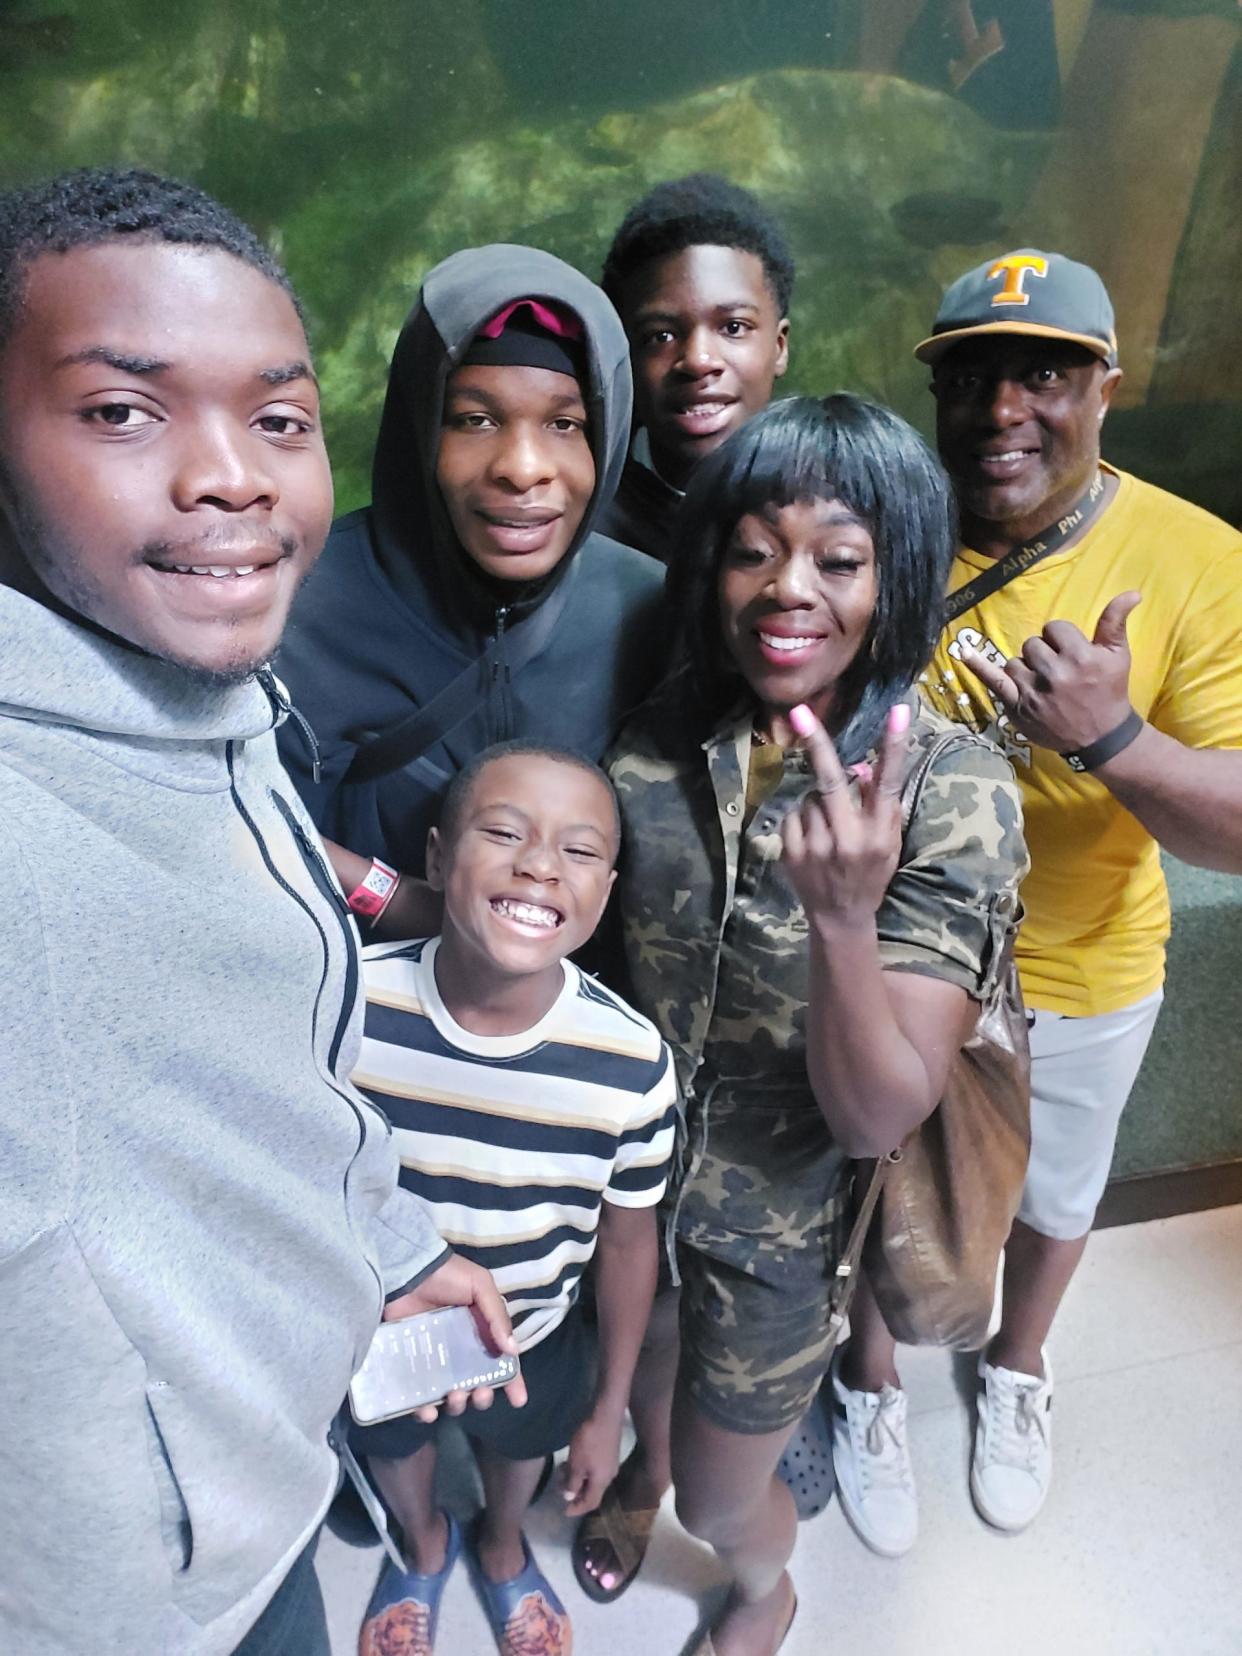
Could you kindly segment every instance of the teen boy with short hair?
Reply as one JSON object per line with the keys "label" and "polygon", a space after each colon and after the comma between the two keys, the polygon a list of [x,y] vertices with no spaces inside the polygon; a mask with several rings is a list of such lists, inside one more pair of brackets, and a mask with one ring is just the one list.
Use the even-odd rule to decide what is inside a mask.
{"label": "teen boy with short hair", "polygon": [[[382,1105],[394,1125],[406,1185],[424,1199],[446,1239],[494,1275],[513,1316],[530,1402],[516,1414],[503,1396],[467,1423],[484,1479],[485,1509],[465,1544],[501,1652],[570,1650],[569,1618],[532,1558],[520,1525],[548,1455],[567,1444],[565,1511],[575,1517],[595,1507],[615,1474],[630,1381],[653,1298],[657,1257],[656,1205],[664,1189],[675,1119],[675,1083],[669,1053],[652,1025],[567,959],[594,932],[614,881],[620,822],[610,782],[594,764],[565,751],[512,742],[482,753],[453,783],[427,849],[428,880],[444,899],[443,930],[438,938],[366,951],[367,1034],[355,1082]],[[434,1501],[435,1430],[404,1418],[353,1433],[403,1531],[408,1573],[384,1567],[359,1641],[362,1656],[384,1651],[397,1628],[418,1634],[420,1651],[430,1650],[443,1586],[463,1544],[457,1524]],[[592,1258],[601,1354],[594,1387],[590,1341],[576,1304],[579,1280]]]}
{"label": "teen boy with short hair", "polygon": [[385,1123],[348,1082],[360,1034],[356,937],[272,741],[288,707],[267,669],[292,598],[329,528],[331,487],[306,336],[286,277],[250,230],[203,192],[144,172],[83,171],[0,196],[0,1136],[5,1188],[0,1207],[0,1649],[32,1656],[158,1651],[171,1656],[327,1656],[327,1631],[312,1562],[315,1533],[338,1484],[333,1424],[352,1370],[384,1315],[475,1301],[503,1341],[509,1320],[489,1278],[445,1248],[420,1201],[396,1187],[397,1162]]}
{"label": "teen boy with short hair", "polygon": [[628,211],[606,256],[601,283],[621,316],[629,341],[635,393],[634,439],[620,485],[601,523],[606,534],[668,562],[675,515],[695,465],[770,401],[775,381],[786,372],[794,262],[778,224],[751,193],[714,174],[700,173],[659,184]]}

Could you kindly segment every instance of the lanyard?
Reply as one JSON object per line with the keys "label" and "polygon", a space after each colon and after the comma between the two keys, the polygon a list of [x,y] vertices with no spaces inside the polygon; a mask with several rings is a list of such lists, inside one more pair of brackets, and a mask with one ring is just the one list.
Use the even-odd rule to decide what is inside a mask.
{"label": "lanyard", "polygon": [[1073,508],[1045,535],[1012,549],[988,569],[951,594],[946,601],[946,622],[953,622],[963,613],[1063,547],[1068,540],[1096,515],[1102,502],[1105,490],[1105,475],[1098,470],[1090,486]]}

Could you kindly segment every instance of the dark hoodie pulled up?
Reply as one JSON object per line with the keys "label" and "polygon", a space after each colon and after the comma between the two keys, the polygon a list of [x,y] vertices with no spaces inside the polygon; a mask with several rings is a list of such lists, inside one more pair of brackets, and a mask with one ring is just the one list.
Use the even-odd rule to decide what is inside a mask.
{"label": "dark hoodie pulled up", "polygon": [[[610,303],[593,283],[553,255],[525,247],[500,245],[458,252],[431,271],[399,337],[392,364],[373,468],[373,504],[336,522],[319,566],[297,600],[277,666],[295,705],[311,724],[319,745],[320,780],[313,780],[310,748],[295,728],[281,730],[281,754],[321,832],[352,849],[421,875],[427,836],[452,775],[491,743],[517,737],[567,747],[598,760],[628,713],[645,697],[663,665],[663,568],[654,560],[592,531],[619,482],[629,436],[631,386],[627,340]],[[435,477],[446,383],[481,326],[507,304],[525,296],[554,301],[572,310],[583,324],[588,365],[584,396],[597,481],[586,512],[565,559],[540,583],[506,592],[486,581],[453,532]],[[545,646],[518,672],[491,672],[474,713],[411,763],[372,782],[346,779],[360,745],[401,723],[478,660],[500,631],[502,637],[555,595],[562,608]]]}

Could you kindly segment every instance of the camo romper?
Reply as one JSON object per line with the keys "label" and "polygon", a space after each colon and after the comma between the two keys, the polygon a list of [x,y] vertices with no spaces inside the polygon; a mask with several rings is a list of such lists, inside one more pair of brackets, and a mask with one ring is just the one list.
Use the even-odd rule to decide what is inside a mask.
{"label": "camo romper", "polygon": [[[620,887],[627,964],[636,1005],[654,1021],[675,1052],[683,1103],[680,1181],[668,1202],[669,1230],[681,1276],[682,1379],[705,1416],[740,1433],[773,1433],[797,1422],[815,1394],[827,1366],[826,1300],[847,1220],[851,1163],[832,1139],[809,1085],[806,1069],[807,922],[780,869],[780,820],[813,784],[806,753],[792,749],[776,760],[775,789],[750,812],[746,801],[752,749],[749,709],[728,719],[705,744],[689,734],[673,687],[654,698],[623,733],[609,761],[625,824]],[[990,744],[978,738],[951,748],[933,767],[876,924],[884,968],[925,973],[977,992],[1003,933],[1027,864],[1018,791],[1008,763]],[[911,756],[951,726],[921,706],[910,734]]]}

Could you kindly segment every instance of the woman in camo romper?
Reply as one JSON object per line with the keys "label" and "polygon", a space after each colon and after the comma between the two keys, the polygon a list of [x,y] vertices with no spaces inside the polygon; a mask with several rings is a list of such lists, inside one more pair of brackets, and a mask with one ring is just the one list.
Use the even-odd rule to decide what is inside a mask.
{"label": "woman in camo romper", "polygon": [[[932,1110],[998,960],[1026,863],[1018,791],[1008,764],[987,742],[966,733],[937,757],[903,838],[899,792],[920,751],[954,726],[920,705],[913,687],[936,639],[954,539],[949,491],[938,464],[914,430],[890,412],[850,396],[791,399],[762,412],[699,467],[686,503],[669,592],[682,640],[673,676],[622,735],[610,762],[624,812],[625,850],[620,886],[627,958],[637,1005],[655,1020],[677,1058],[686,1125],[681,1181],[669,1209],[670,1256],[681,1282],[677,1314],[666,1297],[632,1401],[640,1442],[609,1493],[613,1528],[656,1507],[671,1474],[682,1524],[714,1546],[734,1582],[727,1604],[699,1649],[725,1656],[771,1656],[792,1620],[796,1594],[785,1568],[796,1532],[793,1500],[774,1472],[788,1438],[818,1390],[827,1368],[826,1304],[846,1220],[851,1159],[895,1148]],[[587,1552],[588,1575],[605,1590],[628,1579],[604,1534]],[[680,1367],[668,1333],[680,1320]]]}

